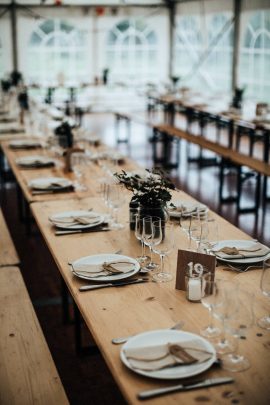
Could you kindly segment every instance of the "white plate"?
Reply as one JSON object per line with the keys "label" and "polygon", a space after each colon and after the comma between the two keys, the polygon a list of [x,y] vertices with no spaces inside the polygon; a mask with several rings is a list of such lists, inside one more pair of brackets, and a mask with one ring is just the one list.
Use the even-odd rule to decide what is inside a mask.
{"label": "white plate", "polygon": [[173,201],[172,204],[173,204],[177,207],[179,207],[183,206],[184,210],[184,213],[183,211],[178,211],[170,208],[170,203],[168,203],[167,208],[168,214],[172,217],[176,218],[180,218],[182,212],[187,216],[190,215],[195,212],[196,209],[207,212],[209,211],[209,209],[206,205],[198,203],[186,201],[181,201],[177,200],[179,201]]}
{"label": "white plate", "polygon": [[103,282],[107,282],[120,280],[128,278],[134,275],[139,272],[140,266],[138,262],[134,259],[130,257],[121,255],[113,254],[100,254],[98,255],[88,256],[79,259],[73,262],[72,265],[81,264],[101,264],[105,262],[118,261],[129,261],[134,264],[134,270],[128,273],[110,276],[102,276],[94,278],[76,274],[77,277],[93,281]]}
{"label": "white plate", "polygon": [[[170,330],[156,330],[154,331],[146,332],[135,336],[129,339],[122,348],[120,353],[120,357],[123,363],[130,369],[136,373],[148,377],[162,379],[176,379],[190,377],[201,373],[210,368],[216,359],[216,353],[214,347],[205,339],[198,335],[184,331]],[[203,363],[187,365],[181,365],[174,367],[167,368],[156,371],[147,371],[135,369],[131,366],[125,355],[124,350],[130,348],[135,348],[154,345],[152,346],[169,343],[185,342],[197,340],[201,342],[205,349],[213,354],[211,358]]]}
{"label": "white plate", "polygon": [[14,140],[9,143],[9,146],[13,148],[22,148],[27,147],[25,148],[34,147],[39,147],[41,146],[39,142],[38,141],[28,140]]}
{"label": "white plate", "polygon": [[43,156],[37,155],[35,156],[26,156],[16,159],[16,163],[20,165],[27,166],[31,166],[31,168],[34,164],[35,166],[38,161],[38,165],[42,165],[43,164],[47,165],[50,164],[55,163],[53,159]]}
{"label": "white plate", "polygon": [[55,222],[60,219],[75,216],[85,216],[90,218],[93,217],[97,217],[95,223],[87,224],[78,224],[70,226],[66,224],[61,225],[57,223],[58,224],[54,224],[57,228],[70,230],[71,229],[85,229],[97,226],[104,222],[104,216],[98,213],[91,211],[92,212],[88,211],[78,210],[76,211],[68,211],[55,214],[49,217],[49,220],[54,223]]}
{"label": "white plate", "polygon": [[[214,250],[218,250],[221,249],[226,246],[227,247],[246,248],[251,248],[258,243],[258,242],[251,240],[222,240],[224,241],[217,242],[213,247]],[[256,263],[261,262],[267,258],[270,257],[270,253],[266,255],[259,257],[253,257],[237,259],[229,259],[221,258],[216,256],[219,261],[223,261],[225,262],[243,264],[252,263]]]}
{"label": "white plate", "polygon": [[[49,189],[54,190],[63,189],[72,186],[72,182],[69,180],[65,178],[53,177],[47,177],[42,178],[38,178],[31,180],[28,184],[29,187],[33,189],[40,190],[45,190]],[[50,186],[50,184],[55,182],[57,183],[61,183],[61,187]]]}

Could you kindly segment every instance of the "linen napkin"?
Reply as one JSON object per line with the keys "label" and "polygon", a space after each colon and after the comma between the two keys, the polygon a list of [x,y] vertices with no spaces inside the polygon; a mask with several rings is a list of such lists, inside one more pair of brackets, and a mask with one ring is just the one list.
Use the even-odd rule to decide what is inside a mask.
{"label": "linen napkin", "polygon": [[51,181],[46,182],[48,183],[41,183],[32,187],[32,188],[40,190],[51,190],[56,189],[69,188],[70,186],[69,182],[68,185],[65,181],[57,180],[53,181],[53,180]]}
{"label": "linen napkin", "polygon": [[50,219],[53,224],[57,226],[58,225],[62,226],[65,225],[65,227],[71,227],[75,225],[88,225],[98,223],[100,219],[100,215],[96,215],[88,216],[86,214],[82,215],[70,216],[71,217],[60,218]]}
{"label": "linen napkin", "polygon": [[132,368],[147,371],[155,371],[170,367],[200,363],[207,361],[214,355],[207,351],[203,345],[199,340],[191,340],[191,341],[172,343],[169,342],[165,344],[159,345],[125,349],[124,352],[127,359]]}
{"label": "linen napkin", "polygon": [[191,214],[196,211],[202,211],[206,209],[206,206],[200,204],[192,203],[179,202],[175,202],[168,207],[169,214],[175,214],[173,213],[182,214],[180,213],[187,214],[185,215]]}
{"label": "linen napkin", "polygon": [[99,264],[80,264],[72,265],[73,270],[76,274],[86,276],[89,278],[95,278],[101,276],[109,276],[114,275],[125,274],[130,272],[134,270],[134,266],[135,266],[133,262],[123,261],[118,261],[106,262]]}
{"label": "linen napkin", "polygon": [[263,257],[269,253],[270,253],[270,248],[269,248],[265,246],[260,243],[257,243],[251,246],[248,246],[239,248],[232,246],[225,246],[222,248],[218,250],[212,249],[213,253],[215,254],[217,258],[224,259],[239,259],[250,258]]}

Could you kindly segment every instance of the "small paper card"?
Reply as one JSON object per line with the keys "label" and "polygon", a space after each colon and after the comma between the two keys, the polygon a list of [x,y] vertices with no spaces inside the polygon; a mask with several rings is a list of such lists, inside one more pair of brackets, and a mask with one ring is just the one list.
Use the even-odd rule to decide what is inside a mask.
{"label": "small paper card", "polygon": [[185,275],[188,270],[190,262],[194,264],[198,263],[207,268],[212,274],[214,280],[214,276],[216,264],[216,257],[211,255],[184,250],[178,250],[177,268],[176,273],[176,283],[175,287],[176,289],[185,291]]}

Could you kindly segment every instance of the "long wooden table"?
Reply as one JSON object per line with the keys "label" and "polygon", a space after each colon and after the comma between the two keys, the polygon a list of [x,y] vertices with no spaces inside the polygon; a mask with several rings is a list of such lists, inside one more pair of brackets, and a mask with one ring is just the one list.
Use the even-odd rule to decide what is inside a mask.
{"label": "long wooden table", "polygon": [[1,209],[0,210],[0,233],[1,237],[0,246],[0,267],[5,266],[16,265],[20,263],[20,259],[19,258],[12,240],[7,226]]}
{"label": "long wooden table", "polygon": [[[181,319],[185,321],[184,330],[196,333],[208,322],[208,311],[199,303],[191,303],[186,300],[185,293],[174,288],[175,281],[163,284],[149,283],[118,288],[102,289],[89,292],[79,292],[78,288],[86,283],[72,275],[68,262],[84,256],[102,253],[111,253],[121,249],[124,255],[134,257],[140,254],[140,245],[128,225],[128,205],[121,210],[121,222],[125,224],[124,230],[95,233],[57,236],[47,218],[52,214],[68,210],[92,208],[100,213],[105,209],[99,198],[87,198],[79,200],[49,201],[39,203],[35,202],[31,204],[31,209],[41,232],[64,280],[78,307],[115,380],[128,403],[133,404],[140,403],[136,396],[139,391],[173,384],[173,382],[156,381],[139,376],[127,369],[120,360],[120,347],[111,343],[112,337],[131,335],[146,331],[170,327]],[[213,367],[199,377],[225,376],[232,375],[236,382],[230,386],[213,387],[208,389],[173,394],[169,396],[153,399],[148,402],[152,404],[174,404],[178,403],[195,404],[202,398],[206,401],[217,404],[227,404],[232,399],[247,404],[268,404],[270,396],[269,375],[270,356],[269,333],[258,328],[255,324],[248,332],[247,340],[240,340],[240,351],[248,356],[251,362],[251,368],[245,372],[233,374]],[[259,290],[260,269],[241,274],[225,271],[222,266],[217,268],[217,277],[227,279],[236,278],[244,288],[256,294],[256,314],[266,311],[262,295]],[[250,239],[247,235],[217,215],[213,214],[218,221],[221,239]],[[169,260],[169,271],[173,274],[175,279],[177,248],[186,249],[188,240],[176,224],[176,246]],[[173,196],[182,199],[191,199],[186,194],[180,192]],[[230,400],[226,397],[226,392],[231,392]]]}
{"label": "long wooden table", "polygon": [[[75,190],[71,192],[46,193],[43,193],[39,195],[33,195],[28,186],[28,182],[36,178],[44,177],[64,177],[74,182],[75,178],[74,173],[70,172],[65,172],[63,159],[59,157],[54,159],[59,162],[55,167],[35,169],[23,169],[16,164],[16,159],[24,156],[43,155],[47,156],[47,152],[40,148],[32,150],[17,150],[9,148],[9,142],[2,142],[1,145],[3,152],[6,158],[20,188],[23,193],[25,199],[28,203],[40,201],[60,200],[64,200],[72,198],[76,198],[80,199],[89,196],[93,197],[98,195],[100,188],[99,178],[103,176],[101,171],[97,164],[93,162],[89,167],[87,171],[87,176],[85,179],[86,191],[79,191]],[[120,165],[117,170],[119,171],[123,169],[130,171],[137,169],[138,165],[127,157],[124,158],[124,164]]]}

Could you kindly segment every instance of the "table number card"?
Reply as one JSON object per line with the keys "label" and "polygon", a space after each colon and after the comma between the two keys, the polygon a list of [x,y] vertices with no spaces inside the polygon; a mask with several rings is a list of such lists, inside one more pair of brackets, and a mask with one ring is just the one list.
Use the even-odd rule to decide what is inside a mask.
{"label": "table number card", "polygon": [[190,262],[194,264],[198,263],[207,268],[212,274],[214,279],[215,268],[216,266],[216,257],[211,255],[184,250],[178,250],[177,268],[176,275],[176,283],[175,287],[176,289],[185,291],[185,275],[189,267]]}

